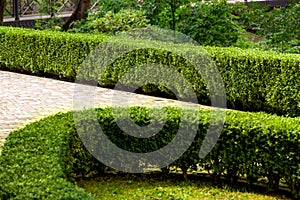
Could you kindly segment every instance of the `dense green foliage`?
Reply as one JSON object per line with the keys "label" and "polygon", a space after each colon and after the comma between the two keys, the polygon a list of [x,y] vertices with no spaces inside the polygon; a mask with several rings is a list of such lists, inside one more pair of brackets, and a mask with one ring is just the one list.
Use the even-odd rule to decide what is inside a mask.
{"label": "dense green foliage", "polygon": [[[72,24],[70,32],[77,32],[86,33],[95,32],[96,28],[93,25],[95,21],[107,21],[99,23],[105,29],[97,29],[101,32],[105,32],[108,30],[115,30],[117,21],[122,19],[128,22],[128,18],[134,13],[139,13],[139,19],[145,20],[146,18],[152,26],[169,29],[175,29],[191,37],[202,45],[217,46],[234,46],[244,48],[256,48],[266,50],[271,50],[288,53],[299,53],[300,26],[299,21],[299,12],[300,3],[296,1],[289,1],[289,5],[285,7],[270,7],[270,5],[259,2],[248,2],[247,4],[240,2],[230,4],[223,0],[219,1],[214,0],[210,1],[186,0],[154,0],[150,1],[138,0],[106,0],[98,2],[98,10],[88,10],[88,19],[83,19]],[[45,22],[41,21],[37,22],[36,26],[41,29],[45,28],[59,30],[60,20],[54,17],[49,21]],[[130,29],[141,27],[140,25],[131,25],[132,21],[122,30],[122,27],[117,27],[118,31],[123,31]],[[127,9],[126,13],[121,9]]]}
{"label": "dense green foliage", "polygon": [[238,16],[241,23],[244,29],[252,32],[256,34],[256,36],[262,38],[255,46],[263,49],[267,49],[281,52],[292,53],[300,53],[300,23],[298,19],[300,18],[300,2],[295,2],[286,7],[275,8],[271,8],[263,4],[251,2],[248,7],[242,4],[235,4],[232,8],[233,12]]}
{"label": "dense green foliage", "polygon": [[[180,125],[183,130],[189,130],[195,123],[198,127],[197,134],[189,149],[175,162],[171,166],[181,167],[184,172],[189,168],[198,165],[209,172],[217,183],[221,175],[233,181],[241,177],[246,177],[250,185],[257,182],[261,178],[267,178],[269,189],[278,189],[279,180],[290,188],[295,198],[300,190],[299,145],[300,137],[300,122],[298,118],[287,118],[261,113],[250,113],[235,111],[227,111],[225,124],[220,137],[216,145],[206,158],[202,159],[198,157],[199,150],[211,119],[211,110],[200,109],[198,113],[191,110],[185,110],[189,119]],[[103,165],[96,161],[87,151],[82,144],[76,130],[86,131],[83,136],[97,145],[97,137],[100,133],[90,125],[90,119],[85,117],[85,112],[81,112],[82,117],[75,127],[72,112],[51,116],[31,124],[22,129],[12,132],[7,139],[0,158],[0,197],[6,199],[26,199],[30,198],[43,199],[76,199],[89,198],[82,191],[70,183],[78,176],[88,176],[103,172]],[[144,139],[131,136],[121,130],[112,114],[111,108],[95,109],[100,126],[108,138],[119,147],[132,152],[147,152],[156,150],[170,142],[176,134],[182,118],[183,109],[165,106],[164,111],[166,118],[166,122],[160,132],[152,137]],[[130,116],[135,123],[141,126],[145,126],[152,122],[149,116],[149,109],[144,107],[131,107]],[[118,108],[118,120],[125,119],[127,108]],[[127,162],[117,157],[112,157],[111,162],[117,162],[121,165],[129,167]],[[153,117],[158,120],[163,119],[164,114],[157,114]],[[107,156],[112,152],[107,152]]]}
{"label": "dense green foliage", "polygon": [[195,40],[201,45],[218,46],[233,46],[237,41],[241,33],[241,31],[238,25],[237,19],[231,12],[231,6],[225,1],[216,1],[208,2],[193,4],[192,3],[182,6],[178,10],[178,15],[177,30],[189,36]]}
{"label": "dense green foliage", "polygon": [[[143,12],[134,10],[121,10],[117,13],[113,13],[112,11],[108,11],[104,16],[99,18],[94,16],[94,15],[89,15],[87,19],[83,22],[79,21],[80,22],[75,22],[73,25],[74,28],[69,30],[69,32],[97,32],[113,34],[117,32],[127,31],[136,28],[143,28],[149,26],[148,22],[149,22],[143,14]],[[97,16],[102,13],[98,13],[100,14],[96,14],[96,15]]]}
{"label": "dense green foliage", "polygon": [[[71,32],[97,32],[114,33],[147,26],[148,22],[159,27],[179,30],[205,45],[224,46],[237,45],[251,47],[261,47],[283,52],[299,53],[300,3],[281,9],[235,7],[235,11],[223,1],[199,3],[183,1],[116,1],[110,0],[101,6],[95,14],[90,13],[88,19],[74,23]],[[267,178],[270,189],[277,190],[280,182],[288,186],[296,198],[300,195],[299,140],[300,122],[298,118],[293,119],[268,115],[261,113],[246,113],[228,110],[226,122],[219,141],[211,153],[203,160],[198,159],[198,153],[209,123],[210,115],[208,110],[201,110],[200,114],[198,135],[189,149],[173,165],[185,171],[189,168],[201,167],[209,172],[216,182],[222,174],[233,182],[238,178],[246,176],[250,185],[262,178]],[[74,185],[75,177],[88,176],[103,172],[105,166],[98,162],[85,149],[78,136],[70,113],[49,117],[10,134],[0,157],[0,199],[91,199],[89,195]],[[254,50],[243,50],[236,48],[203,47],[215,62],[224,82],[229,108],[250,111],[261,111],[294,117],[300,115],[300,87],[299,78],[300,56],[293,54],[283,54]],[[90,52],[99,44],[106,40],[109,36],[100,33],[96,35],[76,34],[0,27],[0,67],[16,71],[74,80],[82,63]],[[170,44],[157,41],[146,41],[120,38],[115,40],[109,51],[117,51],[125,47],[137,49],[121,57],[111,64],[103,77],[91,76],[92,79],[97,79],[102,87],[113,87],[122,75],[135,66],[146,63],[158,63],[170,66],[182,74],[191,83],[201,104],[210,104],[210,98],[206,83],[189,62],[177,54],[188,51],[190,56],[205,56],[201,48],[196,46],[180,44],[171,52],[162,49]],[[98,109],[97,114],[99,121],[109,138],[120,147],[129,151],[138,152],[152,151],[169,143],[176,133],[180,119],[180,111],[174,108],[168,108],[167,123],[158,136],[148,139],[135,138],[125,134],[118,128],[109,109]],[[237,23],[238,17],[242,27],[266,38],[257,46],[240,38],[241,30]],[[146,85],[139,90],[144,93],[174,98],[174,93],[160,85]],[[150,123],[144,109],[136,108],[131,110],[133,119],[141,126]],[[184,87],[174,80],[174,85],[183,101],[186,97]],[[93,135],[94,131],[83,121],[81,128]],[[194,115],[191,111],[189,118],[192,124]],[[204,66],[207,73],[211,72],[209,66]],[[149,75],[153,72],[145,70],[144,74]],[[123,109],[118,113],[124,117]],[[189,123],[184,125],[186,129],[190,127]],[[113,162],[123,162],[116,158]],[[125,6],[129,10],[122,10]],[[85,72],[90,75],[90,71]]]}
{"label": "dense green foliage", "polygon": [[[99,26],[98,30],[101,32],[107,32],[107,30],[115,30],[117,25],[119,31],[125,31],[130,29],[144,27],[145,22],[157,27],[176,30],[188,35],[202,45],[226,46],[230,46],[236,42],[240,33],[236,18],[231,13],[230,6],[224,1],[217,1],[200,3],[197,1],[190,1],[168,0],[140,1],[126,0],[124,1],[103,1],[100,5],[96,12],[90,11],[87,19],[74,23],[71,32],[92,32],[97,28],[94,26]],[[130,25],[131,23],[122,22],[118,19],[124,19],[121,21],[129,21],[125,19],[129,18],[136,19],[144,23],[136,25]],[[129,11],[125,12],[121,9],[122,7],[131,10],[132,13],[139,13],[137,17],[132,16]],[[106,28],[101,29],[104,25]]]}
{"label": "dense green foliage", "polygon": [[264,111],[281,115],[298,116],[300,115],[299,108],[299,100],[300,97],[297,91],[299,91],[299,82],[297,78],[299,71],[300,61],[299,56],[290,54],[279,54],[266,51],[250,50],[244,50],[232,48],[225,49],[223,48],[206,47],[206,49],[216,63],[222,76],[226,89],[227,100],[235,105],[229,103],[228,107],[240,109],[245,109],[252,111]]}
{"label": "dense green foliage", "polygon": [[[300,100],[299,89],[300,91],[299,74],[300,57],[296,54],[279,54],[272,52],[253,50],[243,50],[236,48],[203,47],[215,63],[219,70],[225,86],[227,99],[229,108],[252,111],[264,111],[281,115],[300,116],[300,109],[299,104]],[[2,48],[0,50],[0,59],[1,63],[5,64],[9,69],[37,74],[50,74],[53,76],[74,80],[80,66],[92,49],[109,37],[102,35],[96,35],[70,34],[46,31],[36,31],[23,29],[7,28],[0,28],[0,41]],[[202,55],[205,51],[200,47],[182,44],[178,44],[172,53],[160,50],[169,45],[172,49],[172,44],[156,41],[146,41],[120,38],[114,41],[114,45],[108,52],[112,50],[116,52],[123,48],[137,48],[137,50],[116,60],[109,68],[105,75],[104,79],[100,80],[100,85],[104,87],[113,87],[122,75],[135,65],[137,66],[148,62],[165,64],[179,71],[190,82],[198,97],[199,103],[206,104],[210,104],[210,99],[206,84],[203,80],[200,74],[196,72],[194,67],[183,58],[179,56],[181,52],[189,52],[190,57]],[[158,90],[152,87],[145,87],[143,92],[156,95],[155,93],[163,92],[163,96],[169,98],[174,98],[174,94],[162,87],[158,87]],[[180,94],[179,98],[184,98],[184,89],[182,85],[174,82],[175,87]],[[209,66],[202,65],[206,70],[210,70]],[[146,75],[150,75],[151,72],[144,71]]]}
{"label": "dense green foliage", "polygon": [[[68,30],[68,32],[77,32],[86,33],[95,32],[95,27],[92,26],[92,23],[100,19],[104,20],[105,18],[107,21],[106,27],[107,29],[110,27],[109,22],[113,21],[118,18],[113,17],[112,14],[115,14],[124,9],[128,12],[122,13],[124,14],[119,13],[119,20],[121,16],[121,18],[129,20],[128,19],[128,17],[134,13],[138,15],[140,19],[144,20],[144,16],[140,16],[143,12],[141,12],[138,10],[133,9],[135,6],[134,1],[112,0],[104,0],[98,2],[98,7],[96,11],[94,10],[89,10],[87,14],[87,18],[82,20],[73,22],[71,25],[71,29]],[[106,18],[105,17],[106,13],[110,13]]]}
{"label": "dense green foliage", "polygon": [[300,3],[291,4],[288,8],[276,9],[265,15],[261,20],[261,29],[259,33],[261,35],[265,35],[266,37],[265,45],[269,48],[283,52],[300,53],[300,19],[299,21],[300,15]]}
{"label": "dense green foliage", "polygon": [[75,161],[69,154],[72,150],[70,135],[74,131],[71,113],[63,115],[58,115],[42,120],[37,123],[29,125],[24,129],[10,133],[4,146],[0,159],[0,199],[72,199],[83,200],[92,198],[81,189],[77,188],[74,184],[66,181],[69,175],[72,171],[71,166],[66,163]]}
{"label": "dense green foliage", "polygon": [[50,74],[54,76],[58,76],[64,78],[75,78],[78,68],[85,58],[95,46],[108,37],[104,35],[98,35],[96,36],[84,34],[72,34],[49,31],[38,31],[30,29],[25,29],[5,27],[0,27],[0,42],[1,46],[0,51],[0,61],[11,68],[16,68],[20,71],[29,72],[36,74]]}
{"label": "dense green foliage", "polygon": [[[272,8],[266,4],[254,2],[250,2],[246,4],[242,3],[228,4],[227,1],[204,1],[200,2],[196,0],[189,1],[167,0],[138,1],[134,0],[114,1],[108,0],[99,2],[99,7],[96,12],[89,10],[89,18],[73,24],[73,29],[70,31],[85,32],[90,32],[95,29],[90,24],[97,19],[103,18],[106,13],[113,13],[117,14],[122,9],[138,10],[143,12],[145,17],[149,20],[150,24],[162,28],[177,30],[191,37],[202,45],[217,46],[235,46],[245,48],[257,48],[289,53],[299,53],[299,32],[300,28],[299,19],[299,2],[293,2],[287,7]],[[250,31],[254,36],[254,40],[247,36]],[[108,22],[107,26],[110,26]]]}

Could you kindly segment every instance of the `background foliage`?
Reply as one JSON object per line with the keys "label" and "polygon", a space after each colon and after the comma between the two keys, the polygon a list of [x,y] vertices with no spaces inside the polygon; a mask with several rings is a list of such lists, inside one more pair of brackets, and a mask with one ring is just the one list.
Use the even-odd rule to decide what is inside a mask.
{"label": "background foliage", "polygon": [[267,50],[272,50],[280,52],[293,53],[300,53],[299,49],[300,47],[300,36],[299,29],[300,31],[299,17],[300,9],[299,11],[300,3],[295,1],[286,7],[275,8],[271,8],[263,4],[251,2],[248,7],[242,4],[236,4],[232,6],[233,12],[238,16],[242,26],[244,29],[253,34],[259,39],[255,46],[262,49]]}
{"label": "background foliage", "polygon": [[[177,1],[172,0],[154,1],[136,1],[129,0],[121,2],[115,1],[111,1],[103,2],[95,13],[90,10],[88,19],[73,24],[73,28],[72,32],[93,32],[97,25],[100,26],[105,23],[105,27],[102,31],[100,27],[99,32],[105,32],[109,29],[114,30],[117,23],[119,27],[118,30],[123,31],[129,30],[135,28],[145,27],[146,24],[150,24],[157,27],[176,30],[186,34],[191,37],[202,45],[230,46],[236,42],[241,31],[238,27],[237,20],[231,13],[230,7],[225,0],[199,3],[199,1]],[[124,20],[128,22],[130,18],[133,19],[138,19],[141,21],[141,25],[135,24],[125,23]],[[120,8],[126,8],[132,10],[125,12]],[[129,13],[139,13],[137,17]]]}
{"label": "background foliage", "polygon": [[98,11],[96,14],[91,15],[91,13],[88,17],[86,21],[82,22],[77,22],[73,23],[73,29],[69,30],[69,32],[91,32],[95,33],[96,32],[114,34],[117,32],[122,32],[130,30],[136,28],[144,28],[148,26],[149,24],[149,20],[147,20],[142,11],[132,10],[120,10],[119,12],[115,13],[111,11],[106,12],[102,17],[98,17],[104,14]]}
{"label": "background foliage", "polygon": [[[106,13],[118,13],[123,8],[134,10],[142,11],[144,16],[149,20],[149,24],[163,28],[177,30],[191,37],[202,45],[215,46],[235,46],[243,48],[255,48],[290,53],[300,53],[299,35],[300,26],[298,18],[300,13],[299,8],[300,3],[292,2],[288,7],[273,8],[264,3],[251,2],[246,5],[242,3],[228,4],[226,0],[216,1],[205,1],[201,2],[196,0],[188,1],[172,1],[168,0],[156,1],[158,0],[150,1],[137,0],[114,1],[108,0],[102,2],[96,12],[89,11],[89,18],[73,24],[73,31],[78,32],[90,32],[95,29],[90,25],[96,20],[104,17]],[[114,26],[113,23],[111,25],[107,24],[107,26]],[[136,27],[132,26],[130,29]]]}

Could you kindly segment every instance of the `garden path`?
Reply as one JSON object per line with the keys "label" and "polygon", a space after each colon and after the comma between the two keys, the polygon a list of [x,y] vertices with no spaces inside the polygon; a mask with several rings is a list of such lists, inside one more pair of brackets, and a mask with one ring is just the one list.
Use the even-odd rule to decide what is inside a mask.
{"label": "garden path", "polygon": [[[77,84],[53,79],[14,73],[0,70],[0,149],[9,133],[13,130],[20,128],[29,123],[55,113],[69,111],[73,109],[73,101],[74,89]],[[136,94],[97,87],[88,86],[95,90],[94,103],[96,107],[103,107],[112,105],[112,98],[117,96],[117,104],[113,105],[120,105],[124,102],[127,102],[131,105],[162,105],[192,107],[198,107],[198,105],[172,100]],[[204,108],[208,106],[200,106]]]}

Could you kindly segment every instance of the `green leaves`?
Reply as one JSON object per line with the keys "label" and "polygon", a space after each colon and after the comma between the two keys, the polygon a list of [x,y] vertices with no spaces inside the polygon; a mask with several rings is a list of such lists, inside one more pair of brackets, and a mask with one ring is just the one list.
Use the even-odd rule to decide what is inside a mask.
{"label": "green leaves", "polygon": [[273,8],[272,9],[268,6],[253,2],[249,3],[249,7],[247,8],[242,5],[235,6],[231,7],[235,10],[235,13],[239,16],[244,28],[249,29],[256,33],[256,34],[264,37],[264,39],[260,41],[258,46],[263,49],[273,50],[278,52],[293,53],[300,53],[300,42],[299,38],[300,34],[300,23],[298,19],[300,18],[300,2],[291,2],[287,7]]}
{"label": "green leaves", "polygon": [[263,34],[266,34],[267,43],[272,47],[282,52],[284,51],[286,52],[289,48],[293,47],[291,42],[295,40],[295,46],[299,46],[300,42],[299,38],[300,34],[300,24],[299,20],[300,14],[300,3],[295,3],[290,5],[286,8],[276,9],[270,12],[268,21],[263,20],[261,25]]}
{"label": "green leaves", "polygon": [[[226,96],[228,104],[228,108],[247,111],[260,111],[293,117],[300,115],[300,97],[299,93],[300,89],[299,75],[300,57],[296,54],[280,54],[269,51],[247,50],[243,50],[238,48],[204,47],[208,54],[213,60],[217,66],[223,80],[226,91]],[[107,39],[107,35],[74,34],[46,31],[39,31],[24,29],[5,27],[0,27],[0,61],[8,68],[12,70],[36,74],[44,76],[47,74],[53,77],[74,80],[80,67],[87,56],[96,46]],[[134,66],[139,66],[146,63],[158,63],[170,66],[183,75],[185,79],[189,81],[195,92],[201,104],[210,105],[210,98],[206,84],[200,74],[198,74],[193,66],[174,52],[168,52],[160,50],[160,46],[168,44],[159,41],[153,42],[130,39],[116,40],[112,48],[107,50],[107,52],[118,52],[119,49],[130,48],[136,48],[137,50],[125,55],[118,59],[109,66],[99,83],[103,87],[114,87],[120,78]],[[174,98],[174,94],[167,88],[157,85],[148,85],[141,88],[139,92],[162,96],[166,98]],[[192,52],[188,55],[203,55],[204,50],[200,47],[185,45],[181,45],[177,52]],[[184,98],[185,92],[185,86],[179,84],[174,81],[174,86],[179,92],[179,96]],[[152,71],[145,71],[144,74],[151,75]],[[92,77],[95,81],[99,77]]]}
{"label": "green leaves", "polygon": [[[72,199],[76,200],[85,199],[92,199],[89,195],[69,182],[65,180],[69,170],[65,165],[69,160],[68,154],[69,138],[71,136],[65,133],[70,133],[70,127],[75,127],[72,124],[72,118],[71,113],[67,114],[58,114],[54,117],[50,117],[45,120],[41,120],[35,123],[31,124],[20,130],[12,132],[5,143],[2,154],[0,157],[0,199]],[[54,127],[49,124],[55,125]]]}
{"label": "green leaves", "polygon": [[9,69],[14,70],[19,67],[21,68],[23,72],[38,74],[50,74],[55,77],[72,79],[76,76],[76,72],[84,59],[95,46],[104,40],[108,36],[104,35],[99,35],[96,37],[92,35],[88,35],[64,33],[48,31],[39,31],[30,29],[26,29],[6,27],[1,27],[0,32],[5,33],[1,44],[0,54],[1,62],[4,62]]}
{"label": "green leaves", "polygon": [[202,2],[196,2],[193,4],[188,4],[179,8],[178,10],[179,20],[177,24],[177,30],[185,34],[190,36],[200,44],[204,46],[208,45],[211,46],[230,46],[236,42],[240,34],[237,22],[234,15],[231,14],[231,8],[229,4],[225,1],[206,1]]}
{"label": "green leaves", "polygon": [[92,29],[98,31],[102,33],[107,33],[114,34],[117,32],[121,32],[130,30],[136,28],[142,28],[147,27],[149,22],[143,14],[145,14],[141,11],[131,10],[120,10],[119,12],[115,13],[111,11],[107,12],[102,18],[94,19],[96,20],[92,21],[90,25],[91,25]]}
{"label": "green leaves", "polygon": [[[92,176],[98,173],[103,173],[105,167],[88,152],[81,141],[73,123],[73,116],[71,112],[52,116],[28,125],[24,128],[10,133],[4,146],[0,160],[0,198],[9,199],[22,199],[34,198],[61,199],[91,199],[84,192],[73,185],[75,177],[86,176]],[[232,111],[227,111],[226,120],[221,136],[212,151],[203,159],[199,159],[198,155],[202,142],[210,123],[211,110],[199,109],[199,129],[194,141],[186,152],[171,165],[185,169],[199,166],[228,178],[239,177],[246,177],[253,183],[259,179],[268,176],[270,182],[278,176],[286,180],[287,184],[296,197],[300,184],[300,155],[300,120],[296,118],[288,118],[262,113],[255,113]],[[131,137],[126,139],[125,135],[115,123],[111,108],[99,109],[95,110],[97,118],[104,132],[114,144],[130,151],[142,152],[153,151],[170,142],[176,134],[176,128],[180,124],[181,109],[172,107],[166,107],[167,118],[165,127],[158,133],[158,137],[144,139],[142,146],[138,138]],[[150,108],[142,107],[130,107],[130,115],[134,122],[142,126],[148,124]],[[82,125],[78,128],[85,128],[87,134],[91,134],[94,130],[89,129],[86,119],[82,118]],[[124,117],[128,108],[118,108],[119,117]],[[121,157],[112,159],[124,163]],[[153,108],[157,118],[162,117]],[[276,188],[276,182],[272,182],[272,189]],[[195,116],[190,115],[191,123]]]}

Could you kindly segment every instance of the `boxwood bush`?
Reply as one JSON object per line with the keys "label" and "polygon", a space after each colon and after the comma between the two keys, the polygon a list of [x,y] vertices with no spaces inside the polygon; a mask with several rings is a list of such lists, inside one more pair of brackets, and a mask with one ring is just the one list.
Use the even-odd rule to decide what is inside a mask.
{"label": "boxwood bush", "polygon": [[[279,182],[285,184],[296,198],[299,197],[300,185],[300,143],[300,122],[299,118],[288,118],[262,113],[252,113],[226,110],[226,121],[220,137],[215,147],[203,160],[198,157],[199,150],[208,129],[211,117],[211,110],[202,108],[198,111],[186,110],[188,117],[188,122],[182,124],[183,128],[188,129],[196,122],[198,129],[194,141],[185,153],[170,166],[176,166],[182,168],[185,173],[188,168],[200,166],[209,172],[214,181],[218,181],[220,176],[224,176],[233,182],[242,177],[247,179],[250,186],[262,178],[266,178],[269,189],[278,190]],[[91,197],[76,186],[76,177],[83,176],[91,176],[98,173],[103,173],[104,165],[99,162],[87,151],[79,138],[85,136],[91,139],[99,134],[90,125],[90,119],[83,116],[75,127],[72,112],[67,112],[48,117],[11,133],[5,142],[0,160],[0,199],[90,199]],[[160,132],[149,138],[136,138],[122,131],[118,126],[112,113],[112,109],[108,107],[94,110],[101,128],[109,139],[119,147],[132,152],[145,152],[154,151],[169,143],[175,136],[182,118],[183,109],[175,107],[163,107],[166,118],[166,122]],[[145,126],[151,123],[150,110],[156,111],[146,107],[131,107],[129,111],[131,118],[138,125]],[[117,108],[119,120],[125,119],[128,108]],[[118,162],[122,165],[129,164],[120,158],[112,156],[112,162]],[[153,118],[158,119],[163,118],[163,114],[158,114]],[[77,129],[82,135],[78,136]]]}
{"label": "boxwood bush", "polygon": [[47,30],[39,31],[31,29],[26,29],[6,27],[0,27],[0,61],[10,68],[19,71],[30,73],[43,75],[44,74],[49,74],[56,77],[65,78],[73,80],[79,67],[86,57],[94,47],[109,36],[104,35],[74,34],[46,31]]}
{"label": "boxwood bush", "polygon": [[68,156],[72,150],[70,139],[72,131],[74,131],[71,113],[66,114],[59,114],[29,125],[24,128],[24,129],[12,132],[5,143],[0,159],[0,199],[87,199],[92,199],[86,192],[67,181],[72,171],[68,163],[72,157]]}
{"label": "boxwood bush", "polygon": [[[208,54],[212,58],[219,70],[225,86],[228,105],[229,108],[247,111],[261,111],[294,117],[300,115],[300,96],[298,92],[300,89],[299,76],[300,56],[297,54],[280,54],[266,51],[250,50],[244,50],[236,48],[204,47]],[[23,71],[42,75],[47,74],[58,77],[74,80],[77,74],[78,70],[88,54],[99,44],[106,40],[109,37],[105,35],[93,35],[75,34],[45,31],[38,31],[23,29],[0,27],[0,62],[4,64],[8,69],[19,71]],[[181,57],[174,54],[177,52],[188,52],[192,55],[203,55],[202,48],[191,45],[182,45],[178,44],[176,49],[172,52],[160,51],[161,47],[165,47],[169,43],[131,39],[127,39],[117,39],[114,41],[115,49],[109,49],[115,51],[125,46],[138,49],[117,60],[112,64],[105,76],[99,84],[104,87],[113,87],[118,81],[122,74],[130,69],[135,65],[149,63],[161,63],[172,67],[182,74],[191,84],[196,93],[201,104],[210,104],[210,99],[206,84],[191,64]],[[174,94],[162,87],[143,87],[142,92],[154,95],[158,93],[168,98],[174,98]],[[174,81],[175,87],[179,91],[184,90],[184,87],[179,85]]]}

